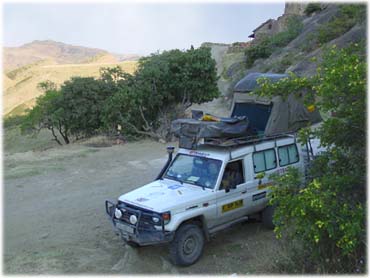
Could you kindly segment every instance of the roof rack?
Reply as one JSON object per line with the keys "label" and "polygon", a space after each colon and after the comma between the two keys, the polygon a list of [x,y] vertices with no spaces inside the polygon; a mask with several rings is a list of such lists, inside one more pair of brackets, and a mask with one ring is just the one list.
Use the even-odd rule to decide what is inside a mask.
{"label": "roof rack", "polygon": [[296,139],[296,133],[295,133],[289,132],[291,133],[282,133],[271,136],[260,135],[256,135],[244,137],[232,138],[204,138],[204,142],[199,145],[207,145],[223,147],[231,147],[243,145],[249,145],[259,143],[265,141],[274,140],[284,138],[294,138],[295,141]]}

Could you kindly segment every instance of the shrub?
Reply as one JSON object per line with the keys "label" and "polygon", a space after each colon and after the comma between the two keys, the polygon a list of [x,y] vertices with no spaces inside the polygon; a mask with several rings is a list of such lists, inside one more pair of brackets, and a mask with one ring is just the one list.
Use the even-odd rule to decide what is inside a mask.
{"label": "shrub", "polygon": [[252,45],[245,50],[246,59],[247,67],[251,67],[257,59],[262,58],[267,58],[272,54],[273,50],[272,46],[271,45],[271,39],[267,37],[263,37],[256,45]]}
{"label": "shrub", "polygon": [[52,83],[44,82],[39,87],[46,93],[37,99],[36,106],[29,112],[23,125],[23,131],[33,130],[37,131],[41,128],[46,128],[51,131],[56,141],[61,145],[60,135],[68,145],[71,136],[77,139],[97,134],[103,131],[116,131],[116,126],[121,125],[125,133],[147,135],[159,139],[167,139],[156,133],[157,129],[162,123],[166,123],[165,136],[169,134],[169,129],[174,110],[184,110],[193,103],[200,103],[209,101],[218,96],[216,64],[212,58],[210,48],[203,47],[196,49],[192,48],[186,51],[173,50],[155,54],[140,59],[137,71],[132,75],[124,73],[120,67],[101,69],[101,76],[97,79],[90,77],[74,77],[67,81],[58,89]]}
{"label": "shrub", "polygon": [[288,20],[287,25],[287,29],[272,36],[266,36],[262,38],[257,42],[249,47],[245,49],[245,54],[247,57],[246,61],[247,63],[247,67],[251,67],[257,59],[263,58],[267,58],[275,51],[280,48],[285,46],[294,39],[300,34],[303,28],[303,24],[300,18],[296,16],[291,16]]}
{"label": "shrub", "polygon": [[10,116],[5,118],[3,123],[3,127],[6,128],[12,128],[18,126],[19,126],[23,123],[26,116],[24,115],[17,115],[13,116]]}
{"label": "shrub", "polygon": [[321,4],[319,3],[309,3],[305,9],[304,12],[307,16],[309,16],[314,13],[322,10]]}
{"label": "shrub", "polygon": [[296,169],[289,169],[284,176],[274,176],[275,184],[271,196],[271,203],[277,205],[274,221],[276,225],[275,231],[278,237],[285,235],[294,239],[300,239],[305,247],[307,260],[313,264],[311,271],[326,273],[344,272],[349,273],[364,271],[365,239],[366,173],[366,163],[365,159],[366,147],[366,67],[364,51],[364,46],[354,45],[347,48],[338,50],[334,47],[327,51],[324,56],[323,62],[316,75],[310,78],[293,76],[272,84],[265,80],[261,83],[261,90],[258,94],[267,96],[280,95],[284,97],[290,94],[304,89],[309,97],[308,101],[324,112],[332,112],[334,116],[325,119],[319,129],[312,131],[303,128],[300,137],[304,140],[313,135],[319,138],[322,146],[327,148],[326,153],[315,159],[309,173],[310,178],[303,189],[299,187],[301,180]]}

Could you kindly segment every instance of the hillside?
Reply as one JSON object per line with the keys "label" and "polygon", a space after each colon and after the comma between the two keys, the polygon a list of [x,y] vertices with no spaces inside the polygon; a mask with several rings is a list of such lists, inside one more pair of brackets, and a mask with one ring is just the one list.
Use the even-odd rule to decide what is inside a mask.
{"label": "hillside", "polygon": [[7,71],[30,64],[44,60],[48,60],[49,63],[62,64],[88,63],[92,61],[98,60],[104,57],[109,57],[109,63],[115,63],[127,60],[137,60],[139,55],[131,54],[113,54],[101,49],[91,48],[80,46],[76,46],[50,40],[40,41],[37,40],[30,43],[25,44],[19,47],[4,47],[3,65],[5,70]]}
{"label": "hillside", "polygon": [[126,72],[132,73],[135,69],[138,56],[133,54],[113,54],[103,50],[70,45],[58,42],[50,41],[35,41],[20,47],[4,48],[4,61],[3,86],[3,115],[13,115],[23,113],[26,108],[30,108],[35,103],[36,97],[40,95],[41,91],[37,89],[37,85],[41,82],[49,80],[59,85],[74,76],[89,77],[87,76],[98,77],[100,67],[112,67],[118,65],[122,67]]}
{"label": "hillside", "polygon": [[[229,112],[233,88],[236,83],[247,74],[253,72],[262,72],[283,73],[292,72],[300,76],[309,76],[314,74],[325,49],[335,44],[339,48],[345,47],[352,43],[358,43],[366,40],[366,20],[361,17],[361,10],[359,15],[348,8],[343,12],[340,5],[332,4],[322,5],[321,9],[316,11],[309,15],[305,15],[304,11],[307,4],[292,4],[286,4],[284,15],[275,20],[278,32],[267,35],[267,40],[274,40],[282,45],[268,49],[272,52],[266,55],[266,40],[256,38],[248,42],[235,43],[228,45],[216,43],[204,43],[204,45],[211,47],[213,56],[217,63],[218,72],[220,76],[218,84],[222,97],[211,102],[200,105],[195,105],[189,109],[199,109],[226,116]],[[291,32],[287,26],[287,18],[293,16],[298,17],[298,23],[302,25],[296,37],[284,45],[283,42],[284,36]],[[266,57],[260,57],[251,62],[251,57],[248,56],[247,49],[253,47],[256,53],[263,53]]]}
{"label": "hillside", "polygon": [[118,63],[106,62],[102,62],[100,59],[100,63],[98,62],[82,64],[51,64],[47,61],[43,61],[19,68],[4,75],[4,79],[3,108],[3,115],[12,115],[22,113],[26,108],[30,108],[34,104],[36,97],[43,93],[36,87],[41,81],[49,80],[59,85],[74,76],[87,77],[95,77],[99,76],[99,69],[102,67],[112,67],[118,65],[122,67],[122,69],[130,73],[134,72],[136,65],[136,61],[126,61]]}

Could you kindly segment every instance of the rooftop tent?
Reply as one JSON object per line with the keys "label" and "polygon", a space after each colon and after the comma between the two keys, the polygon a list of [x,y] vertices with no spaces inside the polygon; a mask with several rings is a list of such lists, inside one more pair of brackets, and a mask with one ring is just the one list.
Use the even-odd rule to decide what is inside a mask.
{"label": "rooftop tent", "polygon": [[250,123],[251,127],[256,128],[259,134],[263,134],[267,136],[275,135],[281,133],[292,132],[296,131],[300,128],[305,126],[309,123],[313,124],[321,121],[321,116],[317,110],[309,112],[303,103],[303,93],[296,94],[291,94],[285,101],[279,96],[274,97],[271,99],[258,97],[250,93],[258,88],[257,78],[269,78],[273,83],[283,78],[287,78],[288,74],[258,73],[251,73],[247,75],[236,84],[234,88],[234,95],[231,116],[247,116]]}
{"label": "rooftop tent", "polygon": [[254,72],[255,73],[250,73],[247,75],[236,84],[234,88],[234,92],[251,92],[258,88],[259,86],[257,82],[257,79],[262,78],[266,78],[272,81],[272,82],[276,82],[281,79],[289,77],[289,75],[285,74],[266,73],[262,73]]}

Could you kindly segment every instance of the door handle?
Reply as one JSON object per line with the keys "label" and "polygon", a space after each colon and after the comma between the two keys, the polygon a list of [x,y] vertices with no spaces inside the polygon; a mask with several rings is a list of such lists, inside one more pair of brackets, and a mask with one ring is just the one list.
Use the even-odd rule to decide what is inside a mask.
{"label": "door handle", "polygon": [[247,191],[242,191],[241,194],[243,194],[247,193]]}

